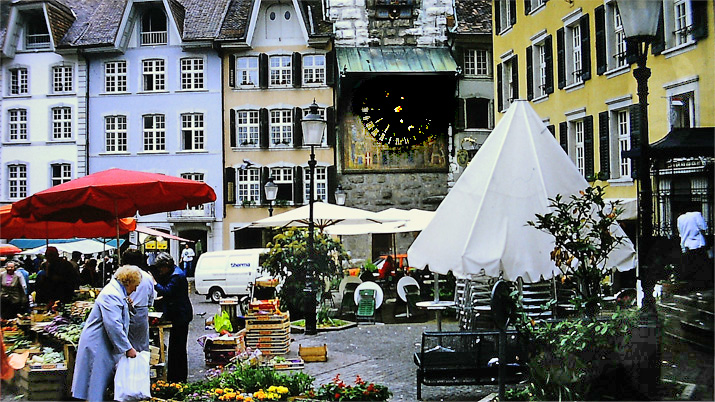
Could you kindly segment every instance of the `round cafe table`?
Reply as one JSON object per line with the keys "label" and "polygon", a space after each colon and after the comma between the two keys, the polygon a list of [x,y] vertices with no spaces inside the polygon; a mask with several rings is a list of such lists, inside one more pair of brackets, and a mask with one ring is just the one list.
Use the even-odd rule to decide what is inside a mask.
{"label": "round cafe table", "polygon": [[438,333],[442,331],[441,326],[441,311],[455,306],[455,301],[445,301],[435,300],[433,301],[422,301],[416,303],[417,307],[422,308],[429,310],[434,310],[436,315]]}

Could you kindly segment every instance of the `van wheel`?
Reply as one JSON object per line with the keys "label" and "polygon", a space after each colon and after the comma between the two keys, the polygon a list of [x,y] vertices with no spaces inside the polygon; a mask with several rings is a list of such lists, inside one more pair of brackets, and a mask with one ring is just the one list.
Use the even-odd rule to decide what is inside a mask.
{"label": "van wheel", "polygon": [[218,287],[213,287],[209,292],[210,298],[212,302],[219,303],[220,299],[225,297],[225,294],[222,289]]}

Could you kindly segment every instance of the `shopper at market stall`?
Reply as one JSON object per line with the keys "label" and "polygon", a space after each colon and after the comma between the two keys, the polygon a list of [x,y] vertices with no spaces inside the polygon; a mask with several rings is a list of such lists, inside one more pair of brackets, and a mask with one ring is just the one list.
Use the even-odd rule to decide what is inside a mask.
{"label": "shopper at market stall", "polygon": [[56,301],[66,303],[72,300],[75,291],[79,286],[79,277],[75,272],[72,266],[67,260],[60,258],[57,248],[50,246],[45,250],[45,257],[46,261],[41,265],[41,269],[36,278],[36,302],[42,304],[46,303],[49,307]]}
{"label": "shopper at market stall", "polygon": [[156,294],[154,287],[155,280],[150,274],[143,269],[146,258],[139,250],[133,249],[129,249],[123,255],[123,261],[129,265],[136,266],[140,269],[142,276],[141,281],[133,295],[130,298],[134,306],[134,312],[130,317],[129,338],[130,342],[137,352],[149,351],[149,321],[148,317],[149,309],[153,305]]}
{"label": "shopper at market stall", "polygon": [[167,378],[168,382],[186,382],[188,374],[187,343],[189,324],[193,317],[193,311],[188,292],[188,283],[184,271],[175,265],[173,258],[168,253],[162,252],[156,257],[155,264],[159,274],[155,288],[159,296],[163,297],[163,318],[171,322],[172,326],[169,341]]}
{"label": "shopper at market stall", "polygon": [[7,319],[16,318],[17,314],[26,312],[28,308],[28,299],[26,293],[26,286],[25,281],[22,275],[16,271],[16,262],[10,260],[5,266],[5,272],[0,274],[0,289],[1,315],[3,319]]}
{"label": "shopper at market stall", "polygon": [[129,341],[128,336],[130,317],[128,302],[128,296],[132,294],[140,283],[142,277],[139,268],[131,266],[123,266],[117,270],[113,279],[102,290],[98,296],[83,329],[78,345],[72,387],[72,394],[75,398],[91,401],[100,401],[109,400],[106,396],[107,387],[111,384],[114,373],[114,367],[123,353],[130,358],[135,358],[137,353]]}
{"label": "shopper at market stall", "polygon": [[97,263],[96,259],[93,258],[86,260],[84,265],[80,274],[80,285],[88,285],[94,287],[101,287],[100,281],[101,283],[100,277],[97,271]]}

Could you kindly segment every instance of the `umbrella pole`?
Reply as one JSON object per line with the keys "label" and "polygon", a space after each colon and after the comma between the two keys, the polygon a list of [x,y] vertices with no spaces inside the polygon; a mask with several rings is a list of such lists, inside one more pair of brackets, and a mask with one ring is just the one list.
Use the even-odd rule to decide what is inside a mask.
{"label": "umbrella pole", "polygon": [[118,259],[117,267],[121,267],[121,253],[119,241],[119,222],[116,199],[114,202],[115,210],[116,235],[116,238],[117,242],[116,247]]}

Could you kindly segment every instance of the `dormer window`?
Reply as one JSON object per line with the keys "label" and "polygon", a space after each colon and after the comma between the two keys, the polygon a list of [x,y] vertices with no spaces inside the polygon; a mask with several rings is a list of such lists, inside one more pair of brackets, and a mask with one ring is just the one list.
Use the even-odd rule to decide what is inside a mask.
{"label": "dormer window", "polygon": [[26,33],[25,38],[25,49],[44,49],[50,47],[50,37],[45,19],[41,12],[27,14],[25,28]]}
{"label": "dormer window", "polygon": [[150,45],[167,44],[167,21],[166,16],[163,10],[159,8],[149,8],[143,14],[141,22],[141,45]]}

